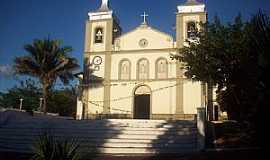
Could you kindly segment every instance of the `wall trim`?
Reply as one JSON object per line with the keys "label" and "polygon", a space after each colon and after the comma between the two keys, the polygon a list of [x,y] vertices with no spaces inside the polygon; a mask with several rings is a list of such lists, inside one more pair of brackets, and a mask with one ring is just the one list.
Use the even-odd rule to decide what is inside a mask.
{"label": "wall trim", "polygon": [[[178,51],[178,48],[166,48],[164,49],[149,49],[133,50],[127,50],[115,51],[111,51],[111,54],[123,54],[132,53],[137,54],[148,53],[152,53],[159,54],[161,53],[154,53],[156,52],[174,52]],[[105,55],[106,53],[105,51],[93,52],[89,52],[85,51],[84,54],[99,55]]]}

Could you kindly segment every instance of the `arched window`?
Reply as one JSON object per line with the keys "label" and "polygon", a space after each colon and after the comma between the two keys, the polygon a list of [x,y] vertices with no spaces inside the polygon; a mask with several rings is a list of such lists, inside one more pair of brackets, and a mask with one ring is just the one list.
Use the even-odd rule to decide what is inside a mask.
{"label": "arched window", "polygon": [[104,32],[102,27],[97,27],[95,30],[95,40],[94,38],[95,41],[93,42],[98,43],[103,43]]}
{"label": "arched window", "polygon": [[147,59],[140,59],[137,64],[137,78],[140,79],[148,79],[149,77],[149,63]]}
{"label": "arched window", "polygon": [[159,58],[156,62],[156,78],[159,79],[164,79],[168,78],[168,64],[166,59],[164,58]]}
{"label": "arched window", "polygon": [[131,78],[131,64],[129,60],[125,59],[121,61],[119,65],[119,79],[123,80],[127,80]]}
{"label": "arched window", "polygon": [[196,38],[196,31],[197,33],[196,23],[192,21],[190,22],[188,22],[187,25],[187,37],[188,39],[192,39]]}

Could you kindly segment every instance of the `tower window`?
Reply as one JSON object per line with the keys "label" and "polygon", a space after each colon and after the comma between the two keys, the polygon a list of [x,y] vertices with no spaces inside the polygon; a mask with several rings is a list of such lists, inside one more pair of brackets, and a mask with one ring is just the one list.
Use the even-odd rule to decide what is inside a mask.
{"label": "tower window", "polygon": [[103,43],[103,36],[104,38],[103,28],[99,27],[95,29],[95,43]]}
{"label": "tower window", "polygon": [[188,22],[187,25],[187,37],[188,39],[192,39],[196,38],[196,31],[197,31],[196,27],[196,23],[194,22]]}

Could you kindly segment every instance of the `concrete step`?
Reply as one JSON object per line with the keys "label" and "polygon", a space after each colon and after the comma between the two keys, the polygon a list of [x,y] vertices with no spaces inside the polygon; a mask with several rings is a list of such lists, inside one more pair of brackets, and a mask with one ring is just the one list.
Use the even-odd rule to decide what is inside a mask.
{"label": "concrete step", "polygon": [[22,123],[20,124],[10,124],[7,126],[4,127],[21,128],[40,128],[39,126],[51,128],[61,128],[65,129],[74,128],[81,128],[79,129],[91,128],[95,127],[96,128],[135,128],[165,128],[169,129],[176,128],[174,129],[189,128],[194,128],[197,126],[193,124],[152,124],[139,124],[141,123],[133,124],[115,124],[111,123],[103,124],[92,124],[84,125],[76,124],[78,125],[70,124],[64,124],[46,123],[32,124],[26,123]]}
{"label": "concrete step", "polygon": [[81,152],[93,152],[113,154],[156,153],[171,153],[188,152],[196,150],[197,140],[197,134],[196,123],[192,121],[179,121],[151,120],[108,120],[86,121],[54,120],[53,121],[41,119],[38,121],[34,118],[16,123],[8,123],[0,127],[0,151],[6,150],[31,152],[33,144],[44,132],[48,132],[58,139],[75,139],[80,145]]}
{"label": "concrete step", "polygon": [[[196,137],[196,135],[191,135],[175,136],[171,136],[163,135],[165,136],[153,135],[130,135],[120,134],[110,135],[112,134],[104,135],[93,135],[91,136],[87,135],[83,135],[81,136],[76,134],[70,135],[72,134],[66,135],[57,135],[57,134],[53,136],[60,137],[64,138],[64,137],[72,139],[80,139],[78,138],[87,139],[128,139],[135,140],[139,139],[144,140],[158,140],[156,139],[163,140],[168,140],[172,139],[179,140],[192,136],[190,137]],[[41,135],[39,134],[23,134],[21,135],[17,135],[15,136],[26,137],[37,137]],[[10,136],[7,134],[5,135],[1,135],[4,136]]]}
{"label": "concrete step", "polygon": [[107,134],[114,135],[124,134],[129,135],[165,135],[163,134],[170,135],[174,135],[179,136],[184,135],[197,134],[197,130],[193,128],[188,128],[181,130],[165,130],[161,131],[157,130],[150,130],[146,131],[142,130],[129,130],[125,129],[123,130],[117,129],[119,130],[109,129],[104,129],[98,130],[100,129],[91,130],[93,129],[83,130],[77,130],[73,129],[69,130],[61,129],[36,129],[26,128],[22,129],[0,128],[1,134],[10,135],[40,135],[45,132],[48,132],[54,135],[71,135],[69,136],[76,135],[81,136],[86,135],[86,134],[90,136],[93,135],[101,136],[102,135],[109,135]]}
{"label": "concrete step", "polygon": [[[183,153],[192,152],[196,151],[196,146],[194,145],[184,145],[180,147],[179,146],[175,147],[165,146],[150,146],[146,147],[142,146],[125,146],[111,147],[97,146],[93,147],[86,145],[80,145],[80,152],[94,153],[113,154],[123,154],[123,153],[127,154],[150,153]],[[22,153],[29,153],[33,152],[34,149],[32,145],[22,144],[16,144],[16,146],[10,144],[6,144],[4,145],[0,144],[1,151],[19,152]]]}
{"label": "concrete step", "polygon": [[[96,144],[109,143],[127,143],[136,144],[140,143],[145,144],[190,144],[197,143],[195,138],[190,136],[180,139],[181,138],[175,139],[176,138],[170,139],[157,139],[153,140],[145,139],[147,140],[137,139],[97,139],[81,138],[75,139],[73,140],[80,144],[82,143],[93,144],[98,143]],[[21,137],[15,136],[17,137],[12,137],[4,138],[0,137],[0,144],[3,143],[11,143],[9,144],[23,143],[27,144],[27,143],[31,144],[37,141],[38,139],[38,137],[28,137],[30,136],[25,137]],[[60,140],[64,140],[67,138],[63,137],[55,137],[56,139]],[[68,139],[71,140],[73,139]]]}
{"label": "concrete step", "polygon": [[[175,121],[157,120],[117,120],[101,120],[83,121],[66,120],[56,119],[58,120],[52,119],[45,120],[39,119],[33,119],[35,118],[31,119],[24,120],[18,121],[13,122],[15,123],[10,122],[8,123],[13,124],[19,124],[17,125],[26,124],[43,124],[47,123],[52,124],[63,124],[76,125],[85,126],[83,125],[90,126],[95,125],[95,126],[114,125],[128,125],[139,124],[140,126],[147,125],[164,125],[168,124],[179,125],[195,125],[195,122],[186,120],[184,121]],[[31,122],[33,123],[28,123]]]}
{"label": "concrete step", "polygon": [[[195,144],[196,146],[196,142],[182,143],[176,143],[170,142],[164,143],[166,142],[161,143],[157,142],[147,143],[123,143],[117,142],[113,143],[105,142],[100,143],[96,143],[80,142],[79,140],[78,145],[79,143],[81,148],[82,147],[84,146],[90,148],[102,147],[107,148],[154,148],[152,147],[161,148],[174,148],[189,147],[187,146],[194,147]],[[15,148],[20,145],[23,146],[34,146],[32,145],[36,142],[30,141],[19,141],[11,143],[12,142],[0,142],[0,145],[5,146],[13,147]]]}
{"label": "concrete step", "polygon": [[88,151],[92,152],[96,151],[97,153],[108,154],[121,154],[125,153],[126,154],[151,154],[168,153],[172,154],[176,153],[178,154],[183,153],[187,154],[188,153],[196,152],[196,148],[195,150],[194,147],[190,147],[192,148],[176,148],[172,149],[160,148],[97,148],[91,151],[91,150],[85,151],[88,152]]}
{"label": "concrete step", "polygon": [[[121,131],[145,131],[149,132],[154,131],[165,131],[163,132],[170,131],[187,131],[196,130],[196,127],[190,126],[189,128],[188,126],[182,127],[171,128],[161,127],[151,127],[147,128],[137,127],[129,127],[125,126],[121,127],[120,126],[104,127],[98,126],[100,127],[95,127],[95,130],[102,130],[106,131],[110,130]],[[12,130],[16,129],[17,130],[46,130],[44,129],[51,130],[74,130],[87,131],[91,131],[93,127],[82,127],[78,126],[74,127],[61,127],[55,126],[49,127],[31,126],[3,126],[5,127],[1,127],[0,129],[3,129],[8,130],[8,129]]]}

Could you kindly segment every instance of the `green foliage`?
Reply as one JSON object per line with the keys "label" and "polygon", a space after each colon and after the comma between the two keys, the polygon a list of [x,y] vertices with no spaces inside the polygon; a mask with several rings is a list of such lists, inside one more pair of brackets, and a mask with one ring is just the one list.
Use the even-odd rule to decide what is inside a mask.
{"label": "green foliage", "polygon": [[55,141],[53,137],[47,133],[43,133],[45,134],[39,136],[39,138],[35,144],[34,144],[33,148],[34,152],[34,157],[33,155],[32,160],[53,160],[56,153],[55,154],[56,150]]}
{"label": "green foliage", "polygon": [[8,90],[7,93],[0,93],[0,106],[4,107],[5,108],[19,108],[21,97],[23,100],[23,107],[22,109],[29,111],[36,110],[39,106],[39,98],[42,97],[41,90],[41,89],[37,82],[31,79],[27,79],[26,81],[21,81],[19,86],[16,86]]}
{"label": "green foliage", "polygon": [[32,44],[27,44],[24,48],[29,54],[25,56],[15,58],[15,63],[14,67],[17,74],[32,76],[38,78],[42,86],[43,90],[44,106],[43,110],[46,114],[47,110],[47,101],[49,94],[50,89],[52,88],[58,78],[65,84],[68,84],[70,79],[73,79],[73,73],[79,66],[75,58],[70,57],[69,53],[72,51],[72,47],[62,47],[59,40],[54,40],[46,39],[42,40],[36,39],[38,40],[34,40]]}
{"label": "green foliage", "polygon": [[216,17],[213,23],[207,23],[203,25],[204,30],[199,34],[199,43],[190,43],[190,46],[180,49],[180,55],[175,57],[185,64],[183,67],[186,71],[185,75],[189,78],[197,81],[201,81],[218,87],[217,93],[218,95],[218,101],[222,108],[228,112],[230,119],[234,119],[240,121],[248,121],[254,124],[254,119],[259,116],[259,112],[268,105],[269,93],[269,66],[270,60],[269,56],[270,50],[270,17],[260,12],[247,22],[243,22],[240,15],[235,18],[234,22],[226,25],[221,24],[218,18]]}
{"label": "green foliage", "polygon": [[54,90],[50,95],[48,101],[48,107],[49,105],[48,111],[54,113],[59,113],[60,116],[74,116],[76,111],[77,99],[75,88],[71,87],[72,88],[67,88],[59,90]]}
{"label": "green foliage", "polygon": [[[15,108],[19,109],[20,101],[21,97],[23,100],[22,110],[32,111],[37,110],[40,106],[40,98],[43,97],[41,87],[38,82],[31,79],[29,79],[25,81],[21,81],[18,86],[16,86],[10,89],[5,93],[0,93],[0,107],[7,108]],[[52,113],[57,113],[61,116],[74,116],[76,109],[77,96],[75,90],[75,88],[71,86],[72,87],[67,87],[63,89],[51,89],[48,101],[48,111]]]}
{"label": "green foliage", "polygon": [[79,156],[78,151],[79,145],[74,141],[62,140],[56,140],[53,136],[46,132],[45,133],[39,136],[39,138],[33,147],[34,153],[34,157],[33,155],[32,160],[79,160]]}
{"label": "green foliage", "polygon": [[68,140],[64,140],[66,141],[60,142],[61,141],[56,142],[56,154],[57,160],[78,160],[79,158],[79,154],[77,152],[79,145],[75,144],[77,143],[73,141],[69,142]]}

